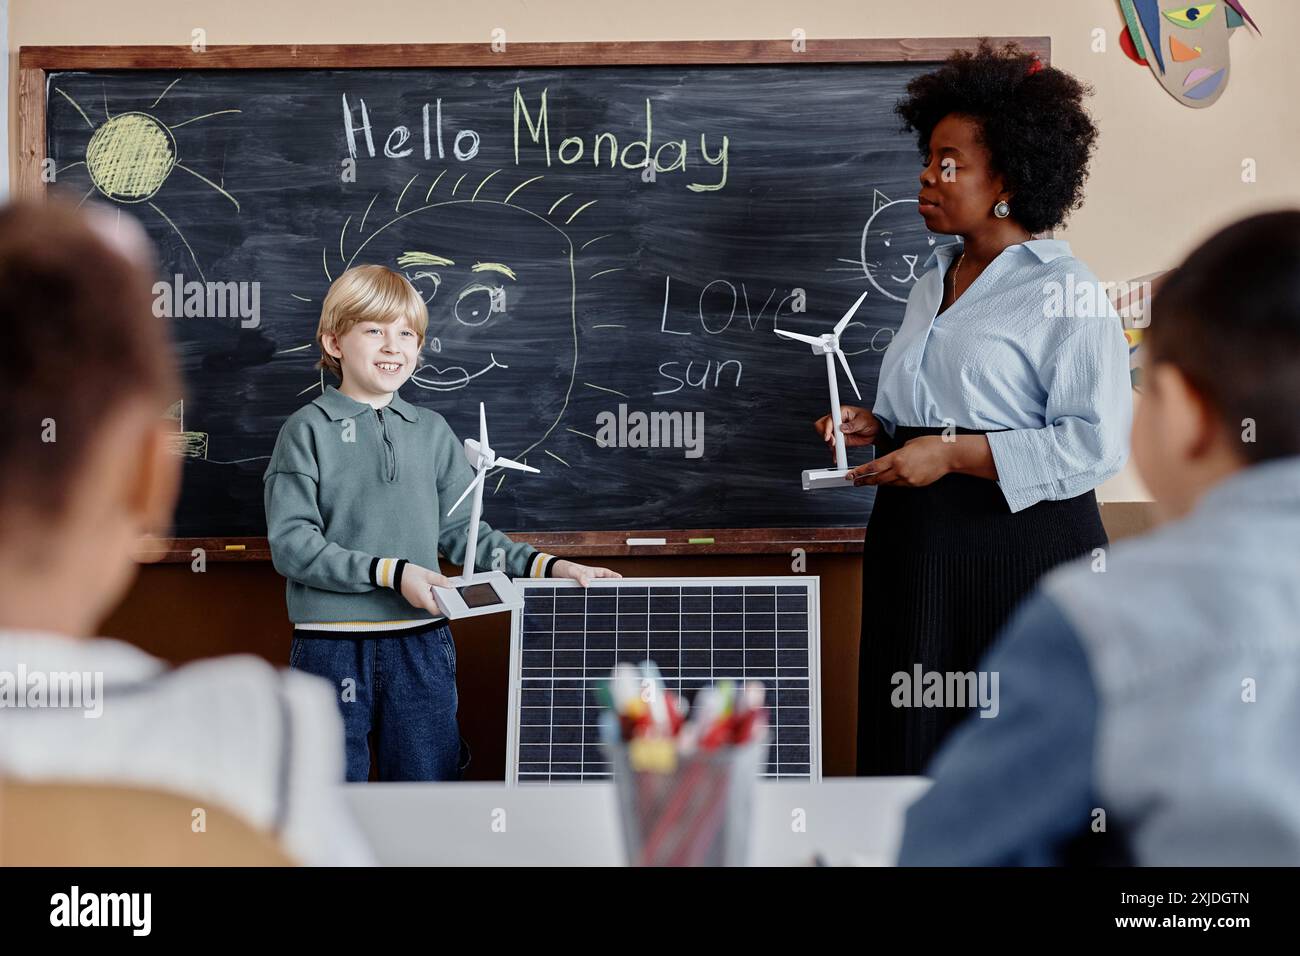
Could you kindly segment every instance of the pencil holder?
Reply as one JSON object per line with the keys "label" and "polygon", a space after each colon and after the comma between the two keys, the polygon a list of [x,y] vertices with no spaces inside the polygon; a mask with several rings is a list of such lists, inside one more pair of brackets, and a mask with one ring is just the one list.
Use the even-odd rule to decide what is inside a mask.
{"label": "pencil holder", "polygon": [[752,809],[759,771],[766,757],[768,742],[767,730],[744,744],[696,752],[686,757],[675,753],[673,740],[657,741],[672,752],[671,768],[636,769],[630,748],[645,741],[624,742],[619,736],[616,722],[606,715],[601,730],[612,761],[628,864],[638,866],[744,866],[750,861]]}

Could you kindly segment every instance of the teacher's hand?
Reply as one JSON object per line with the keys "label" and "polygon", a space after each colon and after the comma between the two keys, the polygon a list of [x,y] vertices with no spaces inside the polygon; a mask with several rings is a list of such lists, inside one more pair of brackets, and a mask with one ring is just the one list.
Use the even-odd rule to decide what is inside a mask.
{"label": "teacher's hand", "polygon": [[[880,429],[880,423],[868,409],[843,404],[840,408],[841,416],[841,432],[845,435],[846,448],[874,444]],[[833,456],[835,452],[834,427],[830,414],[820,417],[813,425],[827,444]]]}
{"label": "teacher's hand", "polygon": [[919,437],[907,442],[894,452],[852,469],[846,476],[846,480],[852,480],[855,485],[891,485],[907,487],[920,487],[933,483],[952,471],[956,443],[945,441],[941,435]]}

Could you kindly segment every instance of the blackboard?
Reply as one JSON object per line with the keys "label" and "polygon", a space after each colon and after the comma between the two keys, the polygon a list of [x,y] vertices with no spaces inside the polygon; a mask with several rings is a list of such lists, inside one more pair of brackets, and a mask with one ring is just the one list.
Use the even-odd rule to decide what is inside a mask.
{"label": "blackboard", "polygon": [[[864,290],[868,295],[843,339],[865,406],[874,396],[881,356],[902,316],[904,297],[936,242],[915,211],[919,156],[892,110],[907,82],[964,41],[934,41],[921,56],[900,44],[900,56],[829,62],[788,52],[778,58],[716,54],[705,61],[527,65],[479,57],[474,65],[318,68],[249,68],[50,69],[44,74],[45,146],[59,189],[137,216],[161,250],[160,309],[170,312],[187,391],[175,410],[186,464],[176,534],[197,539],[265,535],[261,477],[282,421],[334,379],[315,368],[314,332],[328,282],[349,265],[378,261],[405,272],[430,301],[429,340],[403,397],[441,412],[462,437],[475,433],[478,403],[485,402],[495,450],[538,466],[543,474],[489,478],[484,515],[494,526],[521,532],[609,532],[624,529],[817,529],[862,527],[872,491],[804,493],[799,472],[831,463],[810,425],[828,406],[824,361],[804,346],[775,337],[774,326],[814,334],[827,330]],[[658,423],[671,447],[635,447],[637,412],[647,415],[647,443]],[[647,121],[654,176],[645,172]],[[619,436],[621,446],[601,447],[599,437]],[[649,417],[654,412],[678,413],[680,422]],[[842,399],[857,401],[841,376]]]}

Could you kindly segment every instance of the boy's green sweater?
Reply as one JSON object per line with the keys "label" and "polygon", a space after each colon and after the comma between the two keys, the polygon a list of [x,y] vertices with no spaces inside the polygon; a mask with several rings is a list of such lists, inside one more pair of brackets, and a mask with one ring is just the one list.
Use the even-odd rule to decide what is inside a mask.
{"label": "boy's green sweater", "polygon": [[[445,513],[475,477],[455,433],[439,413],[412,405],[396,394],[383,410],[354,400],[330,386],[316,400],[294,413],[281,428],[264,480],[264,497],[273,565],[287,580],[287,613],[298,629],[374,634],[426,625],[436,617],[409,604],[399,592],[406,561],[438,572],[440,551],[456,564],[464,563],[470,508],[467,500],[448,518]],[[480,523],[476,569],[491,568],[495,550],[504,552],[504,570],[513,576],[546,576],[557,559]]]}

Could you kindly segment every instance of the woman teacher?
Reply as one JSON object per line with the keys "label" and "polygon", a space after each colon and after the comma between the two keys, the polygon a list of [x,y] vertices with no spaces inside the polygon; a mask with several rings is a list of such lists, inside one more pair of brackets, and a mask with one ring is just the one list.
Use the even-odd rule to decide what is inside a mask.
{"label": "woman teacher", "polygon": [[[896,110],[917,138],[924,165],[920,176],[919,209],[929,231],[961,239],[938,248],[908,297],[903,322],[883,358],[874,410],[844,406],[842,427],[849,445],[875,444],[876,460],[853,469],[850,480],[878,488],[864,543],[863,620],[859,675],[858,774],[920,773],[950,728],[969,714],[974,700],[948,699],[958,684],[948,676],[973,672],[1015,605],[1050,568],[1108,545],[1093,488],[1120,470],[1127,456],[1131,409],[1127,348],[1120,322],[1092,272],[1061,241],[1032,238],[1059,225],[1080,202],[1097,131],[1082,104],[1087,91],[1076,79],[1013,45],[997,50],[984,40],[977,53],[959,52],[937,70],[912,80]],[[815,425],[833,447],[832,424],[828,415]],[[923,677],[933,671],[943,677],[938,696]]]}

